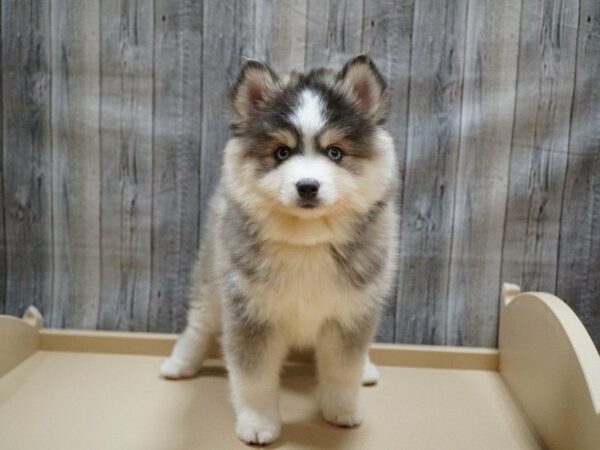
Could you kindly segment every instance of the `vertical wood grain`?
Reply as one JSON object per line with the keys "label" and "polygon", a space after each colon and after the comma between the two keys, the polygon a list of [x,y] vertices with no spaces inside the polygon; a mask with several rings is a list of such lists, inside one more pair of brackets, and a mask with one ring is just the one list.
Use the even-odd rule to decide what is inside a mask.
{"label": "vertical wood grain", "polygon": [[2,135],[4,191],[3,195],[5,239],[7,243],[3,260],[5,268],[1,275],[6,278],[6,313],[20,316],[30,304],[36,305],[43,314],[48,312],[52,295],[51,224],[50,108],[50,65],[49,38],[50,28],[49,5],[45,3],[7,1],[2,4],[2,58],[6,63],[2,71]]}
{"label": "vertical wood grain", "polygon": [[153,2],[137,0],[119,0],[101,3],[101,49],[100,140],[101,162],[101,287],[98,328],[106,329],[143,330],[148,328],[148,304],[150,297],[151,253],[152,161],[152,85],[153,53]]}
{"label": "vertical wood grain", "polygon": [[[210,70],[203,70],[202,93],[202,135],[200,177],[200,198],[201,232],[204,225],[211,196],[219,179],[224,146],[230,136],[226,114],[229,107],[229,89],[235,80],[245,57],[254,57],[254,37],[255,33],[254,10],[254,1],[237,0],[227,2],[205,2],[204,19],[203,51],[202,55],[203,67],[210,67]],[[223,33],[223,29],[235,30],[235,33]]]}
{"label": "vertical wood grain", "polygon": [[434,344],[444,344],[446,339],[447,292],[450,263],[453,206],[460,133],[461,79],[463,70],[466,11],[466,2],[451,2],[422,1],[415,4],[410,78],[408,138],[402,216],[401,243],[400,282],[396,323],[396,341]]}
{"label": "vertical wood grain", "polygon": [[155,331],[180,331],[185,324],[186,300],[189,272],[196,255],[198,245],[199,209],[199,172],[201,139],[203,6],[201,2],[187,0],[183,2],[155,2],[154,21],[154,81],[152,246],[152,276],[149,321],[149,329]]}
{"label": "vertical wood grain", "polygon": [[456,178],[455,201],[448,298],[447,343],[453,345],[496,346],[503,230],[507,192],[511,136],[515,99],[519,29],[520,0],[501,2],[489,0],[469,3],[465,54],[464,85],[462,102],[459,163]]}
{"label": "vertical wood grain", "polygon": [[99,225],[100,193],[99,110],[100,81],[99,76],[99,1],[64,1],[51,3],[52,101],[52,201],[53,255],[53,305],[49,324],[55,327],[95,328],[97,324],[98,308],[100,295],[100,229]]}
{"label": "vertical wood grain", "polygon": [[[387,82],[390,96],[390,109],[386,126],[393,137],[398,160],[398,177],[403,178],[406,153],[408,122],[408,96],[410,81],[411,46],[413,31],[414,0],[407,0],[399,2],[391,0],[378,0],[364,3],[363,16],[363,24],[362,51],[368,53],[374,60],[381,71]],[[399,317],[404,314],[404,309],[398,302],[396,292],[400,290],[397,286],[398,278],[396,275],[394,284],[396,285],[386,304],[377,336],[378,340],[389,342],[400,340],[406,341],[405,336],[401,336]],[[401,211],[401,203],[402,193],[399,191],[399,208]],[[400,253],[401,259],[403,254],[401,249]]]}
{"label": "vertical wood grain", "polygon": [[598,346],[600,346],[600,88],[600,3],[592,0],[581,0],[580,4],[574,100],[571,118],[569,153],[565,189],[561,219],[560,253],[558,263],[557,291],[559,296],[567,301],[582,321]]}
{"label": "vertical wood grain", "polygon": [[271,65],[277,71],[303,70],[305,66],[306,48],[307,0],[286,0],[282,1],[270,0],[255,0],[255,30],[254,57]]}
{"label": "vertical wood grain", "polygon": [[361,53],[363,24],[363,0],[347,0],[343,1],[333,0],[322,1],[318,0],[308,0],[307,11],[306,58],[306,68],[325,67],[339,68],[351,58]]}
{"label": "vertical wood grain", "polygon": [[509,197],[507,206],[502,271],[502,280],[516,283],[526,290],[542,290],[551,292],[555,291],[561,207],[566,170],[577,39],[578,2],[524,0],[522,9],[515,125],[513,136],[510,172]]}
{"label": "vertical wood grain", "polygon": [[[4,168],[3,145],[3,105],[1,99],[0,102],[0,314],[5,314],[6,308],[6,287],[8,275],[6,269],[6,246],[5,223],[5,212],[4,181]],[[0,0],[0,44],[3,42],[3,22],[4,0]],[[0,45],[0,100],[3,96],[2,80],[3,60],[3,52]]]}

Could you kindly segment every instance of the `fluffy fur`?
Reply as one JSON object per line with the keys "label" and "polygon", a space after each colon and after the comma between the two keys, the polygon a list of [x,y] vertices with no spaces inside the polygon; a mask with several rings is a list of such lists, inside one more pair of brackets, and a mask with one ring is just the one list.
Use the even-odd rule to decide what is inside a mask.
{"label": "fluffy fur", "polygon": [[[320,383],[320,405],[324,419],[339,426],[359,425],[364,417],[359,400],[359,385],[378,381],[377,369],[368,361],[367,351],[378,322],[382,301],[390,284],[396,253],[397,216],[395,202],[397,179],[395,154],[391,137],[383,128],[387,110],[387,93],[384,80],[366,55],[351,60],[339,73],[321,68],[305,74],[277,74],[266,65],[251,60],[245,64],[231,94],[234,115],[230,124],[234,135],[225,147],[222,179],[211,206],[207,237],[193,272],[187,327],[162,367],[162,375],[168,378],[190,377],[200,370],[211,338],[220,335],[230,379],[232,401],[237,417],[236,432],[240,439],[249,443],[268,444],[279,436],[281,424],[278,408],[279,372],[289,348],[314,347]],[[317,193],[302,196],[298,182],[309,180]]]}

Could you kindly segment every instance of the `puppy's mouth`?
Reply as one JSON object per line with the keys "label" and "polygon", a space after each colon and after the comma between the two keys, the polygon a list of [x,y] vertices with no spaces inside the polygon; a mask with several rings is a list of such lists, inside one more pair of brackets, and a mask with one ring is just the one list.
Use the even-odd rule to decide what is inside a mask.
{"label": "puppy's mouth", "polygon": [[320,205],[320,201],[317,199],[299,199],[297,203],[298,206],[303,209],[314,209],[316,208]]}

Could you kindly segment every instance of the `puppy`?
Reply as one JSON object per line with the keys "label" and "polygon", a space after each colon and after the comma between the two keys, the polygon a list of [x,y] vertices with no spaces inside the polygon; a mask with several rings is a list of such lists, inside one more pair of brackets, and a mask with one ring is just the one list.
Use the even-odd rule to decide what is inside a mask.
{"label": "puppy", "polygon": [[368,361],[368,348],[376,329],[383,299],[391,283],[396,254],[398,221],[395,198],[398,182],[396,159],[392,138],[384,129],[388,101],[387,84],[371,60],[363,54],[349,61],[340,72],[320,68],[307,73],[276,74],[269,66],[252,60],[245,63],[231,92],[233,115],[230,123],[233,135],[224,149],[223,175],[211,205],[205,241],[193,272],[187,327],[160,371],[165,378],[187,378],[199,372],[212,337],[220,334],[230,381],[232,402],[237,416],[236,434],[245,443],[267,444],[277,439],[281,428],[278,400],[279,374],[288,349],[314,347],[319,380],[320,408],[325,421],[344,427],[358,426],[364,418],[358,395],[361,381],[375,383],[378,370]]}

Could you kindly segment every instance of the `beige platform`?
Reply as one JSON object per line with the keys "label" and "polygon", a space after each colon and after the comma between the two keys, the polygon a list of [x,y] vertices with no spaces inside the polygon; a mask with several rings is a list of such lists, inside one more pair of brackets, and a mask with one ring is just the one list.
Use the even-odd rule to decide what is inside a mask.
{"label": "beige platform", "polygon": [[[382,371],[379,386],[362,388],[366,411],[365,424],[355,429],[338,429],[320,420],[315,399],[316,382],[311,366],[300,359],[287,365],[282,378],[281,408],[284,424],[281,438],[270,448],[359,449],[533,449],[537,448],[600,449],[600,358],[579,320],[561,300],[547,294],[531,293],[520,294],[515,286],[505,286],[501,318],[500,350],[374,344],[371,355]],[[0,316],[0,449],[83,449],[225,449],[246,448],[233,434],[233,413],[228,402],[226,374],[219,360],[211,360],[201,375],[192,380],[168,381],[158,378],[158,367],[175,340],[169,335],[48,330],[39,329],[40,319],[32,309],[24,320]]]}

